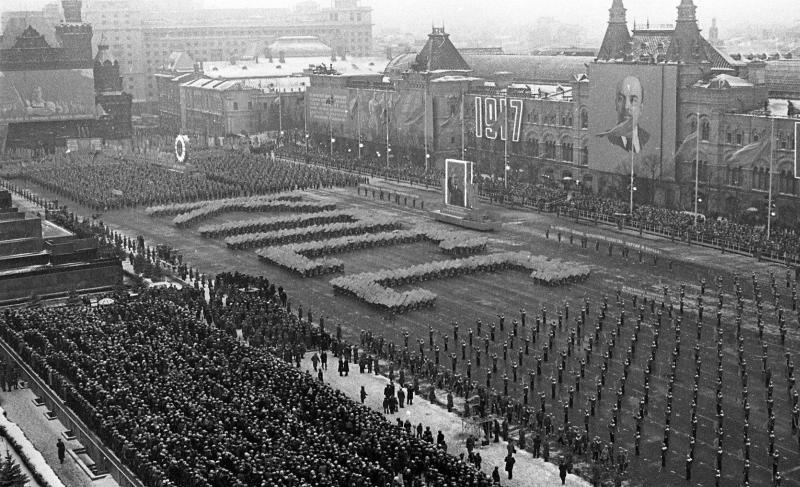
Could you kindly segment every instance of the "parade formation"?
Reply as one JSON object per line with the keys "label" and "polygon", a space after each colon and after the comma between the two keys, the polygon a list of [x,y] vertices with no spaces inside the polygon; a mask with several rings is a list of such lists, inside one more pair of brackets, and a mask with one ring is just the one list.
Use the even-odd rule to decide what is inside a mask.
{"label": "parade formation", "polygon": [[[92,25],[81,17],[81,0],[62,0],[63,11],[48,5],[58,43],[3,9],[5,47],[0,54],[0,98],[10,103],[0,127],[0,435],[39,486],[74,484],[70,467],[110,485],[161,487],[412,487],[647,486],[800,486],[800,394],[794,362],[800,343],[800,211],[800,129],[798,69],[789,54],[733,55],[721,49],[725,41],[702,37],[693,0],[680,0],[674,26],[628,25],[623,0],[612,0],[603,44],[586,55],[509,55],[463,35],[477,47],[457,49],[444,27],[432,26],[422,49],[392,56],[395,39],[388,39],[386,56],[356,60],[343,39],[305,37],[306,28],[339,34],[364,25],[360,56],[372,50],[372,8],[337,0],[327,9],[305,2],[291,10],[292,37],[270,39],[275,32],[220,12],[219,25],[245,24],[244,38],[215,50],[222,63],[175,52],[161,68],[147,59],[151,93],[132,95],[134,77],[122,77],[104,36],[92,58]],[[0,485],[22,487],[24,480],[7,481],[13,462],[0,459]],[[63,85],[69,71],[80,71],[85,90]],[[73,97],[90,109],[85,114],[61,110]],[[280,11],[253,14],[256,24]],[[10,434],[12,423],[30,434]]]}

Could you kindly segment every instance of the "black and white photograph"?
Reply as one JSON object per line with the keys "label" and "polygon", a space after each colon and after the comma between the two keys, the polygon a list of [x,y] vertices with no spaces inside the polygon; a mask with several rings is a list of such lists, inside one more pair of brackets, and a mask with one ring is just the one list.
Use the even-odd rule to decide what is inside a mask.
{"label": "black and white photograph", "polygon": [[800,4],[795,0],[590,0],[480,2],[464,0],[0,0],[0,486],[28,487],[800,487],[800,392],[793,359],[800,361]]}

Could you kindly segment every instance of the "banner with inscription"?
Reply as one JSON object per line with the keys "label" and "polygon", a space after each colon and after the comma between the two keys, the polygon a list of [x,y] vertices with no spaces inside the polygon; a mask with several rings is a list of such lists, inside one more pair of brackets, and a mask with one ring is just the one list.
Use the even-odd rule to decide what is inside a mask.
{"label": "banner with inscription", "polygon": [[61,120],[90,119],[96,118],[96,111],[93,69],[72,69],[68,70],[13,71],[0,72],[0,122],[56,121]]}
{"label": "banner with inscription", "polygon": [[484,138],[494,140],[499,139],[503,141],[507,140],[506,131],[511,132],[511,142],[519,142],[521,138],[524,103],[521,99],[498,97],[491,97],[475,96],[474,101],[474,112],[475,118],[474,122],[475,134],[476,138]]}

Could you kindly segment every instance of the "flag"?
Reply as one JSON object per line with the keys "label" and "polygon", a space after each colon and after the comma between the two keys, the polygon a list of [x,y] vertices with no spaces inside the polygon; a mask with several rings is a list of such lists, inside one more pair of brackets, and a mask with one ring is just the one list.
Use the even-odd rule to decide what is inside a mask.
{"label": "flag", "polygon": [[355,95],[350,101],[348,110],[349,110],[350,119],[351,118],[355,118],[357,114],[357,112],[359,105],[358,94]]}
{"label": "flag", "polygon": [[693,131],[686,137],[677,150],[674,158],[676,161],[680,159],[685,159],[690,160],[694,158],[696,152],[698,135],[697,130]]}
{"label": "flag", "polygon": [[734,152],[726,156],[726,162],[730,165],[736,165],[748,167],[755,165],[758,161],[766,156],[768,157],[771,145],[769,137],[765,137],[759,141],[749,144]]}

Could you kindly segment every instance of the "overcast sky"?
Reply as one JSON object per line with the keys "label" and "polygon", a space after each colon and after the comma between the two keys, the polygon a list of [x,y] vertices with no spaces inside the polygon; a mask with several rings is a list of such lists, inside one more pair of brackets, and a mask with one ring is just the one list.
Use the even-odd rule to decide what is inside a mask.
{"label": "overcast sky", "polygon": [[[432,22],[439,24],[444,22],[447,30],[455,34],[464,35],[476,26],[500,28],[505,25],[511,27],[534,23],[537,17],[546,16],[554,17],[563,22],[585,25],[588,35],[602,35],[612,0],[505,0],[494,2],[483,0],[361,0],[361,4],[373,6],[374,12],[374,23],[377,30],[394,27],[417,34],[428,31]],[[800,20],[800,0],[695,0],[701,27],[707,32],[712,17],[716,17],[723,37],[725,28],[744,23],[790,23]],[[672,23],[676,17],[676,7],[681,0],[624,0],[629,22],[650,20],[653,24]],[[203,0],[206,6],[211,8],[234,7],[282,7],[295,4],[298,0]],[[48,0],[0,0],[0,10],[40,9]],[[320,5],[326,6],[331,4],[331,0],[319,0]],[[85,5],[92,0],[83,0]]]}

